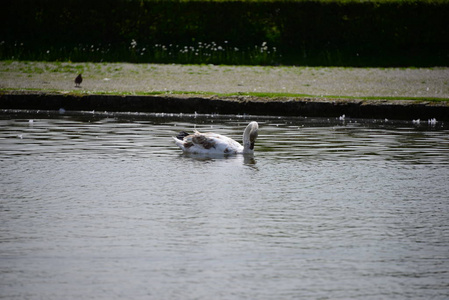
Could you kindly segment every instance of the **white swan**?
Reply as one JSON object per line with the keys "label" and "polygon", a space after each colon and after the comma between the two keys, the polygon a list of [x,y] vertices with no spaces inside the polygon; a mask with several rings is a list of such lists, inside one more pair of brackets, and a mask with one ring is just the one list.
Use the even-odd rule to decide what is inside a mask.
{"label": "white swan", "polygon": [[173,138],[177,146],[185,153],[200,154],[222,154],[226,155],[237,154],[254,154],[254,144],[258,134],[258,123],[254,121],[248,124],[243,133],[243,147],[241,144],[230,138],[216,133],[202,133],[195,131],[192,135],[182,131],[178,136]]}

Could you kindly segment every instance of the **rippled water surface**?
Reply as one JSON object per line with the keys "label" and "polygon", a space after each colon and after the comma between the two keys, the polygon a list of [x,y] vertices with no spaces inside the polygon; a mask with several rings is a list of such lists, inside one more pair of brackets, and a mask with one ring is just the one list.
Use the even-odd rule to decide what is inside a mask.
{"label": "rippled water surface", "polygon": [[[449,130],[445,124],[417,124],[368,121],[228,116],[150,115],[44,115],[3,114],[0,118],[0,298],[5,299],[446,299],[449,294]],[[182,155],[170,138],[181,130],[215,131],[240,140],[243,129],[250,120],[259,121],[260,133],[254,157],[199,157]]]}

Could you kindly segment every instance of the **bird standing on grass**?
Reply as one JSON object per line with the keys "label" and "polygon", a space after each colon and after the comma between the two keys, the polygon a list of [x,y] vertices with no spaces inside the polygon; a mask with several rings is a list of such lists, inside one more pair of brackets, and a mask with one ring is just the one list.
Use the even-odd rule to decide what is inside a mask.
{"label": "bird standing on grass", "polygon": [[75,79],[75,85],[76,87],[80,87],[80,85],[82,82],[83,79],[80,73]]}

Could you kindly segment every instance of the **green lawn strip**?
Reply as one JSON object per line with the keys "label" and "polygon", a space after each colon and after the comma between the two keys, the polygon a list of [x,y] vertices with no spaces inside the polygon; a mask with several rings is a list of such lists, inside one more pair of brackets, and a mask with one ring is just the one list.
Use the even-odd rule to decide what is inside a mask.
{"label": "green lawn strip", "polygon": [[257,98],[261,98],[269,100],[284,99],[321,99],[336,100],[340,99],[344,100],[385,101],[399,101],[434,102],[449,102],[449,98],[425,97],[377,96],[356,96],[334,95],[314,95],[306,94],[284,93],[271,93],[249,92],[227,93],[220,93],[196,91],[162,91],[140,92],[129,92],[107,91],[82,91],[77,90],[63,91],[55,89],[22,89],[0,88],[0,94],[17,93],[23,92],[24,93],[36,92],[43,93],[79,96],[98,95],[125,96],[146,96],[169,95],[173,95],[206,96],[210,97],[214,96],[219,98],[244,96]]}

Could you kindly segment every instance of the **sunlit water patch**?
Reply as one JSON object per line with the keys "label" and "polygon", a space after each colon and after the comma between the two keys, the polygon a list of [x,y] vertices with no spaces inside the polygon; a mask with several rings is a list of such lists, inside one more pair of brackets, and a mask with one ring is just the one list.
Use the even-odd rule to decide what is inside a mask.
{"label": "sunlit water patch", "polygon": [[[0,194],[0,297],[7,299],[291,299],[445,299],[449,292],[449,202],[449,129],[442,124],[422,124],[376,121],[287,118],[267,118],[244,116],[148,115],[12,115],[4,114],[0,121]],[[251,119],[259,122],[260,132],[254,157],[204,157],[183,155],[170,138],[180,130],[214,131],[240,140],[244,128]]]}

